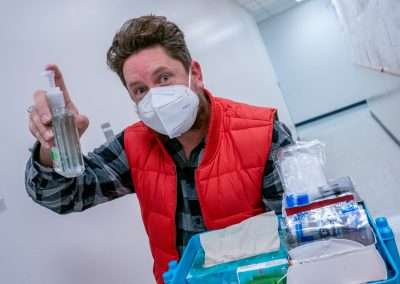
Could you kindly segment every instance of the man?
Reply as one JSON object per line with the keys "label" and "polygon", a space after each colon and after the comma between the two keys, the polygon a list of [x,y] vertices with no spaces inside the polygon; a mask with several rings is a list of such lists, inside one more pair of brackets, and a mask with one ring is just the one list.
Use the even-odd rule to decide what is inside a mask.
{"label": "man", "polygon": [[[158,283],[163,283],[162,275],[167,269],[168,262],[178,258],[192,235],[208,230],[226,227],[267,210],[279,209],[282,191],[274,169],[271,154],[278,148],[293,142],[286,127],[278,121],[275,109],[256,107],[215,97],[204,87],[200,63],[192,59],[186,45],[182,31],[173,23],[163,17],[145,16],[127,21],[115,36],[107,55],[107,62],[111,69],[117,73],[137,108],[138,115],[142,121],[129,126],[112,141],[89,153],[84,159],[86,169],[82,176],[75,178],[66,178],[55,173],[51,168],[50,148],[53,142],[53,134],[51,130],[51,116],[44,91],[37,91],[34,95],[35,103],[30,112],[29,128],[37,140],[26,168],[26,189],[34,201],[60,214],[83,210],[130,193],[136,193],[140,203],[144,225],[149,238],[151,250],[154,260],[154,273]],[[50,65],[46,68],[55,72],[56,85],[63,90],[67,107],[74,113],[80,136],[88,128],[89,120],[79,113],[67,90],[61,73],[57,66]]]}

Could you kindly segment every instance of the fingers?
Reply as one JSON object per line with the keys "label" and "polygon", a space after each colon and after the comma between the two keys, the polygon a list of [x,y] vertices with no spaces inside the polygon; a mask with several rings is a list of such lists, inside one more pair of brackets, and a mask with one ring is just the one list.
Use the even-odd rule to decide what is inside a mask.
{"label": "fingers", "polygon": [[72,101],[69,101],[67,104],[67,101],[65,107],[76,116],[79,115],[79,111],[78,110]]}
{"label": "fingers", "polygon": [[29,128],[33,136],[40,142],[42,146],[48,149],[50,149],[53,144],[54,135],[52,131],[50,126],[45,126],[47,125],[43,124],[39,114],[35,107],[33,108],[29,118]]}
{"label": "fingers", "polygon": [[[39,90],[34,93],[34,106],[30,115],[29,124],[29,128],[32,133],[43,145],[45,147],[49,148],[52,144],[54,135],[50,127],[52,118],[50,107],[47,98],[47,92]],[[75,115],[75,120],[79,135],[82,135],[89,125],[89,121],[87,117],[79,114],[78,110],[70,98],[61,72],[58,66],[53,64],[48,64],[45,69],[48,71],[53,71],[55,83],[61,90],[63,94],[66,108]]]}
{"label": "fingers", "polygon": [[78,130],[80,137],[83,134],[88,127],[89,125],[89,120],[86,116],[78,114],[78,115],[75,116],[75,120],[76,126]]}
{"label": "fingers", "polygon": [[48,64],[47,66],[46,64],[45,70],[52,71],[54,72],[54,77],[56,86],[60,88],[63,93],[66,105],[70,104],[71,103],[71,99],[69,95],[69,93],[66,87],[62,73],[58,66],[54,64]]}
{"label": "fingers", "polygon": [[54,134],[51,129],[51,123],[52,117],[48,103],[45,91],[39,90],[34,93],[34,106],[30,114],[29,121],[29,128],[34,137],[40,141],[42,145],[46,148],[50,148],[53,143]]}
{"label": "fingers", "polygon": [[47,125],[51,122],[51,113],[49,105],[47,99],[46,92],[42,90],[39,90],[34,93],[34,109],[32,112],[38,115],[42,124]]}

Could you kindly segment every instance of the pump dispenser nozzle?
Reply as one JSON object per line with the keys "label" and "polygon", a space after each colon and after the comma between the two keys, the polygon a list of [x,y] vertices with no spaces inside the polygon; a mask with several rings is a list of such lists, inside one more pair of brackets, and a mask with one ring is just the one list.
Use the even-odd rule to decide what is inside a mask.
{"label": "pump dispenser nozzle", "polygon": [[55,76],[54,71],[49,70],[42,72],[42,76],[46,77],[48,81],[48,85],[47,96],[53,112],[56,108],[61,108],[65,107],[65,104],[64,97],[60,88],[56,86],[55,81]]}
{"label": "pump dispenser nozzle", "polygon": [[47,70],[42,73],[42,75],[48,79],[49,86],[50,88],[54,88],[56,87],[55,82],[54,76],[54,71]]}

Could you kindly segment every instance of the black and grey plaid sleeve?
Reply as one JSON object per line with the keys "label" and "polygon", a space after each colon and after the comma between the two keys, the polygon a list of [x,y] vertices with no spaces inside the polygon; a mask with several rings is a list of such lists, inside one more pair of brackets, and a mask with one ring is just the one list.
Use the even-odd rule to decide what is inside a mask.
{"label": "black and grey plaid sleeve", "polygon": [[265,169],[263,183],[263,201],[265,206],[267,210],[273,210],[280,215],[281,211],[282,200],[283,194],[283,190],[279,176],[274,164],[273,156],[276,150],[280,148],[294,143],[294,141],[288,128],[288,127],[277,119],[275,119],[274,124],[272,142],[271,150],[268,159]]}
{"label": "black and grey plaid sleeve", "polygon": [[37,162],[40,144],[36,143],[31,156],[27,163],[25,173],[25,182],[28,195],[37,203],[57,213],[62,214],[81,211],[99,204],[135,192],[131,180],[130,171],[124,149],[123,140],[124,133],[122,132],[111,141],[103,145],[84,156],[85,170],[83,174],[76,178],[65,178],[49,168],[44,167]]}

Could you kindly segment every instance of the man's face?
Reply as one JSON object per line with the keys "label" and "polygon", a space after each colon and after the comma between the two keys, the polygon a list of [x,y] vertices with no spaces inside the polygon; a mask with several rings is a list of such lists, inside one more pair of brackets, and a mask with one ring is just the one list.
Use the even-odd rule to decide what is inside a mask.
{"label": "man's face", "polygon": [[[125,62],[123,66],[123,73],[130,96],[135,103],[137,103],[146,95],[150,88],[159,86],[163,86],[179,84],[187,86],[189,77],[182,63],[175,59],[171,58],[161,46],[148,48],[130,56]],[[192,89],[197,93],[201,92],[203,86],[200,66],[197,62],[193,62],[191,69],[192,71]]]}

